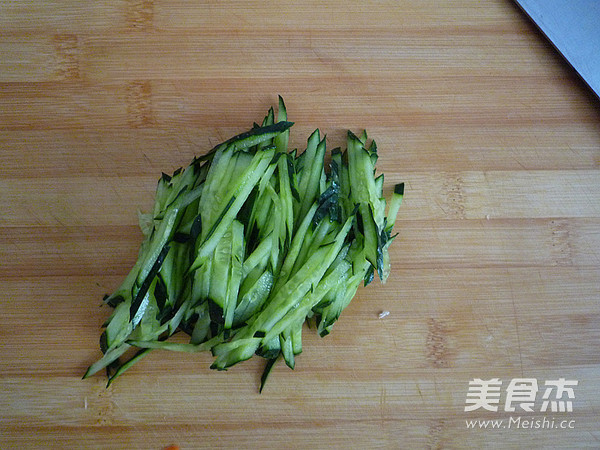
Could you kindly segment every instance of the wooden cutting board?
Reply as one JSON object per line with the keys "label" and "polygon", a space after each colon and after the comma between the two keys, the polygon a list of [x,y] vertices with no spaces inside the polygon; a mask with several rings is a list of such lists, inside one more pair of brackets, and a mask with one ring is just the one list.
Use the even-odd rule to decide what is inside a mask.
{"label": "wooden cutting board", "polygon": [[[21,0],[0,3],[0,286],[0,448],[162,448],[172,443],[186,448],[363,448],[600,447],[600,193],[600,105],[512,2],[505,0],[407,1],[301,1],[297,2],[162,0],[55,1]],[[102,295],[115,289],[134,262],[141,239],[135,211],[149,209],[160,171],[170,172],[261,118],[279,94],[284,95],[293,126],[291,144],[303,149],[307,135],[317,126],[328,135],[331,147],[343,144],[345,130],[367,128],[378,144],[388,194],[395,182],[406,181],[405,201],[396,224],[400,234],[391,249],[393,272],[388,283],[362,288],[326,339],[305,330],[303,351],[293,372],[283,366],[276,367],[263,394],[256,393],[263,361],[250,360],[226,372],[210,371],[211,355],[151,354],[107,390],[103,375],[81,381],[85,368],[98,358],[100,326],[111,312],[100,304]],[[500,380],[498,411],[465,410],[470,380]],[[579,383],[554,401],[570,401],[572,411],[542,411],[546,381],[562,379]],[[531,413],[509,398],[513,384],[523,378],[535,395]],[[502,420],[497,429],[467,426],[471,420]]]}

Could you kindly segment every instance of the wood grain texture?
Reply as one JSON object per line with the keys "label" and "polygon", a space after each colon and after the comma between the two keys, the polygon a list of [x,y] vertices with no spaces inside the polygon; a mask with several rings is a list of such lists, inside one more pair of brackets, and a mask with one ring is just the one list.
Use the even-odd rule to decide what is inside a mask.
{"label": "wood grain texture", "polygon": [[[600,391],[600,105],[510,0],[297,2],[161,0],[57,1],[21,0],[0,3],[0,255],[0,339],[0,448],[162,448],[172,443],[186,448],[448,448],[599,447]],[[107,390],[102,376],[80,381],[85,368],[98,357],[99,328],[110,312],[100,304],[102,295],[116,288],[135,260],[141,237],[135,211],[149,209],[159,172],[171,172],[259,118],[282,93],[294,126],[289,144],[302,149],[310,132],[318,126],[335,145],[343,143],[345,129],[367,129],[378,145],[387,194],[395,182],[406,181],[406,197],[397,222],[399,234],[391,249],[393,272],[388,283],[362,287],[329,336],[322,339],[306,328],[295,371],[276,366],[263,395],[255,392],[263,362],[252,359],[224,373],[209,370],[211,356],[152,353]],[[512,378],[547,379],[578,379],[572,413],[554,413],[550,418],[575,420],[575,429],[467,429],[466,419],[511,419],[509,412],[463,411],[470,379]]]}

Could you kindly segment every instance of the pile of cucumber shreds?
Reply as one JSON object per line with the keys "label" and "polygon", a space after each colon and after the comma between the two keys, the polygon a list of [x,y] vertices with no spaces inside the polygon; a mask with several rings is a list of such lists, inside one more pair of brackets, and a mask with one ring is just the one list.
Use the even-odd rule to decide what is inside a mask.
{"label": "pile of cucumber shreds", "polygon": [[[375,140],[368,145],[365,131],[359,137],[348,131],[347,149],[333,148],[327,171],[325,167],[326,142],[317,129],[308,139],[305,152],[288,151],[289,128],[294,124],[288,121],[285,106],[280,96],[277,117],[271,107],[262,124],[221,144],[170,176],[163,174],[159,180],[152,214],[140,214],[140,225],[145,236],[135,265],[120,287],[104,301],[115,309],[104,325],[100,346],[104,356],[89,367],[84,378],[106,367],[109,384],[153,349],[189,352],[211,351],[215,358],[211,368],[223,370],[256,354],[267,360],[260,390],[273,366],[281,356],[292,370],[302,347],[301,338],[304,321],[311,322],[321,336],[326,336],[363,281],[365,286],[373,280],[375,271],[384,283],[390,272],[388,248],[393,239],[391,233],[403,194],[403,184],[396,185],[387,209],[383,193],[383,175],[375,176],[375,165],[378,156]],[[173,342],[168,339],[179,331],[189,335],[189,342]]]}

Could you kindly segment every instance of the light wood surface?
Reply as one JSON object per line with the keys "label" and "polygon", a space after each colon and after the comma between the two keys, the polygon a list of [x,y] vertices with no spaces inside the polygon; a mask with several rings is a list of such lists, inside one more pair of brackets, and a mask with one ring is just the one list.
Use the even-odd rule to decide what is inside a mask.
{"label": "light wood surface", "polygon": [[[0,2],[0,287],[0,448],[162,448],[173,443],[186,448],[449,448],[600,447],[600,104],[510,0],[407,1],[300,1],[296,2],[164,0],[52,1],[22,0]],[[396,224],[400,235],[391,247],[393,273],[388,283],[362,288],[326,339],[304,330],[304,351],[293,370],[276,367],[262,396],[256,392],[263,360],[251,360],[222,373],[209,370],[211,355],[151,354],[107,390],[102,375],[81,381],[85,368],[99,357],[98,338],[110,308],[100,307],[102,295],[116,288],[134,261],[141,241],[136,211],[150,207],[158,175],[184,165],[219,141],[248,128],[283,94],[293,122],[291,145],[302,148],[309,133],[318,126],[334,145],[343,143],[345,130],[366,128],[377,141],[388,194],[395,182],[406,181],[405,201]],[[536,378],[540,384],[535,413],[513,412],[464,411],[469,380],[500,378],[505,389],[512,378]],[[573,429],[467,429],[466,419],[508,419],[513,416],[575,420]],[[539,413],[544,380],[562,378],[578,380],[571,413]]]}

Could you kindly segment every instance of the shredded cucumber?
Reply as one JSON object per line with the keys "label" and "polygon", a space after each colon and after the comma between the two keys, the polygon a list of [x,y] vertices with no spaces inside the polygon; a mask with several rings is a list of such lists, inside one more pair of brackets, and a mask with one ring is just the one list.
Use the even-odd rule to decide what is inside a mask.
{"label": "shredded cucumber", "polygon": [[[403,198],[404,184],[397,184],[388,203],[383,197],[384,175],[374,176],[378,148],[373,140],[368,147],[366,130],[358,136],[349,131],[345,150],[332,149],[330,165],[325,165],[326,141],[317,130],[308,138],[305,152],[288,151],[290,128],[283,100],[280,96],[277,115],[272,107],[261,124],[216,146],[203,156],[195,158],[189,166],[159,178],[152,213],[139,215],[145,238],[141,245],[137,261],[121,286],[104,301],[115,309],[104,325],[100,346],[103,356],[89,367],[84,378],[106,368],[110,383],[154,349],[193,353],[209,350],[215,358],[212,368],[222,371],[257,354],[268,360],[261,381],[261,390],[275,362],[281,357],[292,370],[302,349],[302,326],[307,319],[315,318],[319,335],[327,335],[362,283],[370,284],[376,272],[384,283],[390,272],[388,248],[394,238],[391,233]],[[181,331],[189,336],[189,343],[175,342],[169,338]]]}

